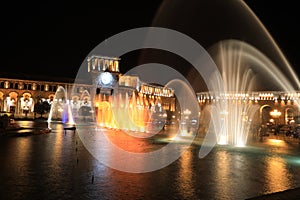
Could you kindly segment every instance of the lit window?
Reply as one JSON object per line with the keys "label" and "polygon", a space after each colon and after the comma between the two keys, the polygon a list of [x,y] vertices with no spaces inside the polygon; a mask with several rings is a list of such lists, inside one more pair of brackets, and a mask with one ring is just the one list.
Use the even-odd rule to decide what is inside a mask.
{"label": "lit window", "polygon": [[7,81],[5,81],[4,86],[7,90],[9,87],[9,82]]}
{"label": "lit window", "polygon": [[32,88],[32,90],[36,90],[37,88],[37,84],[35,83],[33,83]]}

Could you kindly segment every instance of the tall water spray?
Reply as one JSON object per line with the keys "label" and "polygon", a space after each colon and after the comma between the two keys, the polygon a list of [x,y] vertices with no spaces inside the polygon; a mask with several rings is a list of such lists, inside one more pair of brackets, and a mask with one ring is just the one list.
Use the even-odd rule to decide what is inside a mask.
{"label": "tall water spray", "polygon": [[61,123],[69,125],[73,125],[75,124],[72,113],[71,108],[68,101],[67,97],[67,93],[63,86],[59,86],[56,92],[52,103],[51,104],[50,112],[48,118],[48,123],[50,123],[56,121],[63,122]]}
{"label": "tall water spray", "polygon": [[177,105],[177,111],[180,115],[179,116],[179,124],[180,122],[179,130],[177,136],[190,136],[194,137],[197,135],[199,122],[200,112],[199,106],[194,92],[188,83],[183,80],[177,79],[173,79],[166,84],[166,87],[169,87],[174,89],[177,100],[179,105]]}
{"label": "tall water spray", "polygon": [[[215,98],[209,108],[211,115],[211,120],[217,139],[217,144],[228,144],[238,146],[245,146],[253,117],[260,107],[252,96],[250,96],[252,91],[266,90],[266,87],[274,88],[290,92],[295,91],[291,83],[272,61],[259,51],[252,46],[244,42],[236,40],[224,40],[213,46],[210,50],[212,56],[221,73],[221,77],[217,76],[211,77],[211,84],[214,91],[210,91]],[[224,93],[218,93],[223,89]]]}
{"label": "tall water spray", "polygon": [[96,120],[97,124],[104,127],[121,129],[125,130],[147,132],[147,124],[150,120],[150,108],[148,100],[142,95],[136,96],[135,92],[130,93],[128,92],[119,92],[115,91],[113,96],[102,94],[98,94],[95,99],[96,109]]}

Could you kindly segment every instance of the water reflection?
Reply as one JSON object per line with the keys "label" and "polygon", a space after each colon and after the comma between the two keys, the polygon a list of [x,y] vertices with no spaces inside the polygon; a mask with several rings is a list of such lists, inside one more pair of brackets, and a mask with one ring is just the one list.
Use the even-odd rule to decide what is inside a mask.
{"label": "water reflection", "polygon": [[194,199],[196,198],[195,194],[196,194],[194,185],[195,186],[193,178],[193,173],[190,173],[193,171],[192,166],[193,166],[192,161],[193,157],[193,153],[191,150],[187,150],[182,156],[179,161],[179,165],[178,178],[178,189],[181,195],[181,199]]}
{"label": "water reflection", "polygon": [[286,147],[287,145],[283,140],[277,139],[269,139],[268,138],[267,143],[274,146],[282,147]]}
{"label": "water reflection", "polygon": [[54,138],[53,145],[49,146],[49,149],[51,149],[50,155],[51,153],[51,159],[53,163],[56,167],[58,169],[63,166],[58,165],[62,162],[63,158],[64,160],[63,155],[64,155],[63,142],[64,138],[63,127],[60,123],[58,126],[57,124],[57,131],[54,136]]}
{"label": "water reflection", "polygon": [[[224,184],[229,181],[230,176],[231,158],[229,154],[228,156],[228,152],[222,151],[216,153],[217,159],[215,171],[216,175],[215,179],[219,181],[216,182],[216,190],[221,191],[220,193],[221,193],[223,198],[229,196],[229,187],[224,187]],[[221,198],[220,196],[219,198]]]}
{"label": "water reflection", "polygon": [[16,122],[20,125],[20,127],[28,128],[32,128],[33,126],[33,121],[27,121],[25,120],[23,121],[24,120]]}
{"label": "water reflection", "polygon": [[287,163],[283,158],[275,156],[270,157],[266,158],[266,164],[265,179],[267,184],[266,185],[265,189],[267,193],[269,193],[273,191],[282,191],[291,188],[293,183],[292,178],[293,180],[293,176],[287,168],[288,164]]}
{"label": "water reflection", "polygon": [[[51,133],[44,135],[36,135],[24,137],[2,137],[0,141],[0,185],[2,186],[1,199],[116,199],[244,199],[267,193],[280,191],[300,186],[300,166],[297,161],[300,157],[299,147],[291,144],[266,140],[262,143],[254,143],[244,148],[232,148],[224,146],[216,146],[208,156],[203,159],[197,157],[199,149],[198,145],[189,147],[178,160],[163,169],[148,173],[135,174],[117,171],[103,165],[86,150],[77,133],[70,131],[64,132],[60,124],[54,124]],[[143,139],[138,139],[125,136],[123,132],[103,129],[106,134],[115,145],[134,152],[148,152],[160,148],[165,144],[157,143]],[[100,153],[105,158],[114,162],[118,160],[114,152],[104,147]],[[95,148],[100,145],[105,145],[104,138],[95,132],[91,138],[94,142]],[[147,161],[135,164],[141,167],[148,165]],[[167,159],[165,154],[160,159]],[[35,126],[45,126],[43,123]],[[95,177],[92,183],[92,176]]]}
{"label": "water reflection", "polygon": [[[28,169],[30,164],[29,159],[28,159],[31,153],[31,140],[26,138],[27,139],[21,140],[17,140],[15,144],[15,146],[11,153],[14,155],[14,166],[11,166],[13,170],[14,168],[14,173],[17,177],[18,176],[17,180],[21,180],[22,178],[22,184],[27,185],[28,185],[29,181],[28,173],[29,171]],[[14,183],[17,184],[21,184],[18,182]]]}

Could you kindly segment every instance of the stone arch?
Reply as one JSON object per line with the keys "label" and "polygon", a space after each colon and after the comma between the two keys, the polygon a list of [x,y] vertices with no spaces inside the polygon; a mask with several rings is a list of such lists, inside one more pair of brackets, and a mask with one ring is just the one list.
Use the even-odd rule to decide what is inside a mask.
{"label": "stone arch", "polygon": [[7,95],[10,97],[11,101],[12,99],[17,100],[19,95],[17,92],[13,91],[12,91]]}
{"label": "stone arch", "polygon": [[25,99],[31,98],[32,96],[33,95],[29,92],[24,92],[21,96]]}
{"label": "stone arch", "polygon": [[270,114],[269,114],[272,108],[270,105],[266,104],[265,104],[261,106],[259,110],[260,116],[260,120],[261,124],[265,124],[269,122],[270,118]]}
{"label": "stone arch", "polygon": [[6,100],[6,110],[10,112],[15,113],[16,111],[16,110],[18,103],[18,96],[19,96],[17,92],[13,91],[12,91],[8,94],[8,98]]}
{"label": "stone arch", "polygon": [[90,105],[90,99],[91,101],[90,96],[90,95],[88,91],[86,90],[84,90],[81,95],[80,98],[81,103],[82,101],[82,105]]}
{"label": "stone arch", "polygon": [[32,96],[33,95],[29,92],[25,92],[20,96],[19,101],[19,106],[18,110],[21,110],[23,114],[24,112],[26,115],[26,117],[29,112],[33,112],[34,110],[34,102]]}
{"label": "stone arch", "polygon": [[296,117],[297,113],[297,109],[295,109],[295,108],[291,106],[287,106],[284,110],[284,116],[285,124],[291,124],[295,122],[294,118]]}

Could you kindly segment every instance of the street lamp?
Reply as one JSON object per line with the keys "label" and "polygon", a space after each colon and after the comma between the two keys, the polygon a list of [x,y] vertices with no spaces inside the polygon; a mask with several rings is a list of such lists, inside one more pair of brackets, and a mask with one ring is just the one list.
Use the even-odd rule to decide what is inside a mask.
{"label": "street lamp", "polygon": [[187,109],[185,109],[182,113],[183,116],[181,118],[182,122],[181,120],[181,134],[182,136],[186,136],[189,132],[189,117],[191,113],[191,110]]}
{"label": "street lamp", "polygon": [[279,118],[281,116],[281,112],[276,109],[275,109],[269,113],[271,114],[270,115],[275,118]]}
{"label": "street lamp", "polygon": [[[277,119],[281,116],[281,112],[276,109],[274,109],[274,110],[270,112],[270,115],[275,119]],[[275,126],[276,124],[276,120],[275,121]]]}

